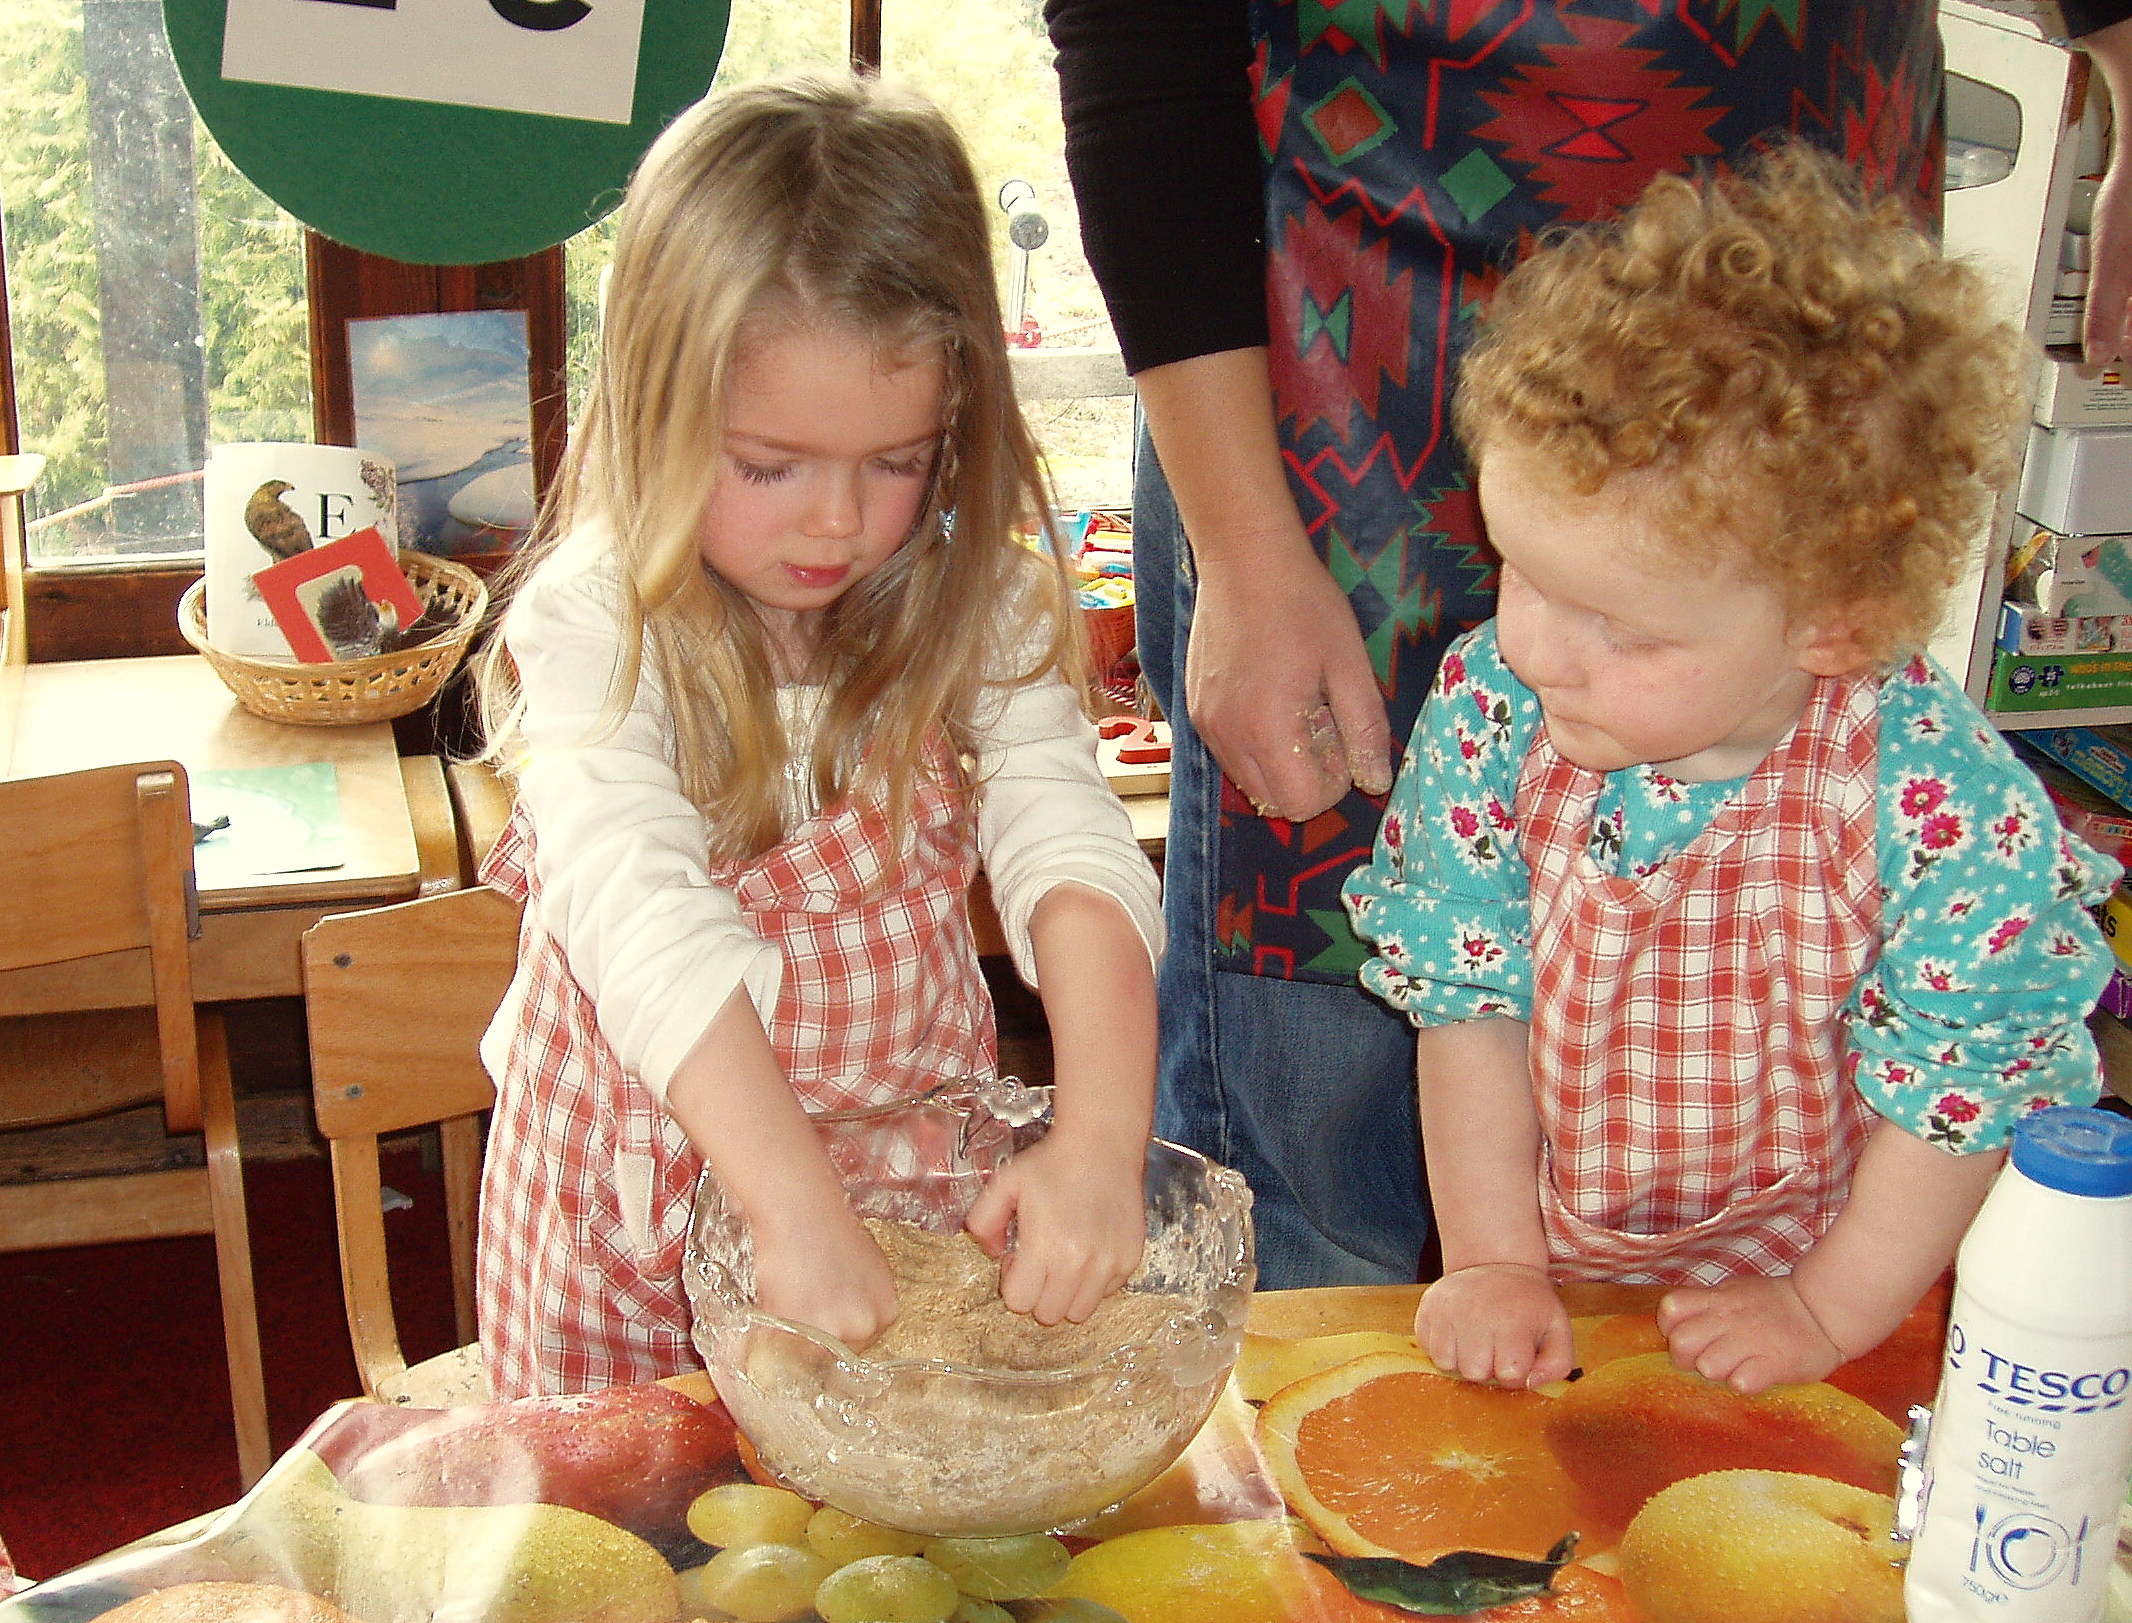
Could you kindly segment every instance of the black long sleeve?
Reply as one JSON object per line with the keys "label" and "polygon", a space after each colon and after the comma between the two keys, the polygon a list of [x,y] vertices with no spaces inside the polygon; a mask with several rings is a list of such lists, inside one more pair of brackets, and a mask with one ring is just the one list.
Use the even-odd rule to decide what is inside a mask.
{"label": "black long sleeve", "polygon": [[1078,204],[1084,251],[1102,289],[1129,371],[1266,342],[1263,170],[1247,72],[1252,49],[1244,0],[1047,0],[1044,15],[1057,56],[1068,168]]}
{"label": "black long sleeve", "polygon": [[2132,0],[2059,0],[2059,8],[2070,37],[2077,39],[2132,15]]}

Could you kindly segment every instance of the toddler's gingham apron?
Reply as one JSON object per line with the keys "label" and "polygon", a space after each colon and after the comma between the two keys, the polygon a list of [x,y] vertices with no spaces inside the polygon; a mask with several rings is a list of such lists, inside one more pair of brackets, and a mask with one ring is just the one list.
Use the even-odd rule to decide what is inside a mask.
{"label": "toddler's gingham apron", "polygon": [[1692,844],[1646,877],[1611,877],[1586,848],[1603,776],[1562,761],[1539,729],[1521,772],[1516,805],[1520,847],[1532,872],[1533,1003],[1531,1048],[1542,1139],[1540,1188],[1543,1220],[1555,1277],[1663,1284],[1714,1283],[1737,1274],[1782,1274],[1817,1240],[1842,1204],[1872,1116],[1848,1079],[1836,1017],[1878,950],[1880,902],[1876,853],[1877,686],[1869,680],[1821,681],[1797,727]]}
{"label": "toddler's gingham apron", "polygon": [[[593,1004],[570,974],[561,949],[540,925],[531,831],[519,813],[482,867],[483,880],[528,904],[521,936],[521,1000],[488,1141],[478,1258],[482,1342],[489,1379],[497,1397],[587,1390],[650,1380],[697,1367],[680,1271],[700,1158],[648,1089],[626,1073],[599,1031]],[[753,862],[714,872],[713,880],[734,890],[750,926],[784,955],[784,977],[768,1035],[789,1080],[810,1112],[872,1105],[917,1095],[947,1077],[996,1075],[994,1015],[966,918],[966,893],[977,863],[974,822],[963,802],[927,774],[910,807],[911,837],[901,864],[884,814],[843,804],[806,820],[787,841]]]}

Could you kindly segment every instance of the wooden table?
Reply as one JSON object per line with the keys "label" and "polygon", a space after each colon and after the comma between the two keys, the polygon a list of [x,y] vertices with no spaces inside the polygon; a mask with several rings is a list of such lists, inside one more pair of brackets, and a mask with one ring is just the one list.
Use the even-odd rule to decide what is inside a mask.
{"label": "wooden table", "polygon": [[[192,771],[329,762],[336,769],[346,860],[333,870],[255,876],[200,893],[201,932],[193,947],[195,995],[200,1003],[301,994],[298,937],[325,913],[401,900],[456,881],[456,857],[441,771],[429,757],[402,766],[390,722],[323,728],[271,722],[245,712],[203,659],[187,656],[13,665],[0,670],[0,773],[28,777],[137,760],[175,759]],[[146,954],[116,954],[57,973],[41,969],[0,976],[0,1014],[127,1006],[148,1000]]]}

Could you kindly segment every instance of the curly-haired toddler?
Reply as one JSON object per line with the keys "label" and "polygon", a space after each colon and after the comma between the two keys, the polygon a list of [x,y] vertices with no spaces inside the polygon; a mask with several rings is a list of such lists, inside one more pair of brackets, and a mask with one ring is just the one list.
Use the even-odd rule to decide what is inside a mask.
{"label": "curly-haired toddler", "polygon": [[1356,930],[1375,947],[1362,983],[1417,1024],[1423,1144],[1446,1273],[1424,1296],[1416,1331],[1434,1360],[1470,1378],[1530,1387],[1568,1372],[1572,1338],[1554,1282],[1582,1279],[1671,1285],[1658,1314],[1676,1362],[1745,1391],[1817,1378],[1882,1341],[1946,1266],[2023,1112],[2096,1097],[2099,1063],[2085,1026],[2110,958],[2089,914],[2117,869],[2063,834],[2040,785],[1924,649],[2008,463],[2027,373],[2020,335],[1994,319],[1981,277],[1938,253],[1894,203],[1866,204],[1829,159],[1785,148],[1743,176],[1657,180],[1623,218],[1551,240],[1504,280],[1464,370],[1457,411],[1501,573],[1498,613],[1447,653],[1366,867],[1345,888]]}

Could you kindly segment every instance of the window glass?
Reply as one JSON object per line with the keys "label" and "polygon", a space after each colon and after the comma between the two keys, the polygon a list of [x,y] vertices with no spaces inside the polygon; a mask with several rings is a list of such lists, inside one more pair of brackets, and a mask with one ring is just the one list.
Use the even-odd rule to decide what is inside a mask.
{"label": "window glass", "polygon": [[[737,0],[731,11],[727,40],[720,57],[715,84],[722,86],[809,68],[840,72],[848,60],[849,0],[778,0],[773,4],[752,4]],[[612,258],[616,214],[612,213],[565,244],[569,408],[573,421],[583,402],[596,356],[601,279]]]}
{"label": "window glass", "polygon": [[[1024,320],[1018,338],[1036,353],[1065,349],[1116,349],[1099,290],[1082,254],[1078,220],[1066,172],[1063,133],[1052,49],[1044,30],[1039,0],[955,0],[950,27],[935,8],[889,0],[884,6],[883,72],[923,90],[953,116],[972,152],[987,197],[1012,204],[997,211],[994,240],[1010,330],[1019,304]],[[1047,458],[1059,501],[1066,508],[1128,505],[1130,498],[1131,399],[1123,394],[1025,399],[1025,411]],[[1019,250],[1009,239],[1010,214],[1037,213],[1048,229],[1040,246]]]}
{"label": "window glass", "polygon": [[[884,9],[884,73],[921,89],[950,112],[971,147],[987,197],[997,202],[1011,182],[1019,182],[995,220],[995,247],[1010,326],[1021,311],[1020,337],[1035,356],[1064,349],[1116,349],[1099,292],[1081,253],[1078,225],[1067,180],[1052,54],[1036,0],[956,0],[949,27],[935,7],[889,0]],[[1122,394],[1026,399],[1025,410],[1046,455],[1061,504],[1070,508],[1128,505],[1130,498],[1131,399]],[[774,6],[736,6],[718,78],[722,85],[811,66],[837,70],[847,61],[848,6],[844,0],[794,0]],[[612,257],[612,215],[567,245],[572,410],[582,403],[596,344],[599,277]],[[1040,247],[1016,250],[1008,235],[1011,215],[1038,215],[1047,231]]]}
{"label": "window glass", "polygon": [[200,546],[199,472],[210,442],[312,438],[302,228],[235,171],[193,115],[165,43],[158,0],[9,0],[0,9],[0,179],[21,447],[50,459],[30,499],[30,556],[37,564],[197,553]]}

